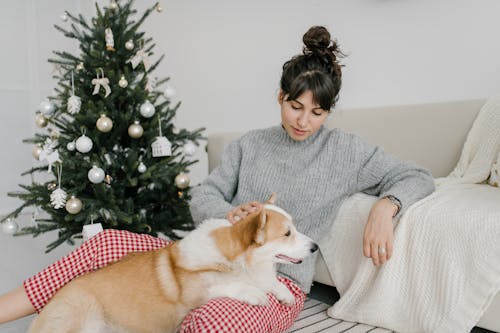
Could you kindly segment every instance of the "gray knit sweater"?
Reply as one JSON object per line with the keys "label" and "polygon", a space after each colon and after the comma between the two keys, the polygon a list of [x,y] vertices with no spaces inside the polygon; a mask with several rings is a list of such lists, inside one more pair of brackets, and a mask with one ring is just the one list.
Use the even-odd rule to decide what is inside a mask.
{"label": "gray knit sweater", "polygon": [[[343,201],[350,195],[359,192],[380,196],[392,195],[399,199],[402,205],[401,214],[408,206],[431,193],[435,189],[431,174],[412,162],[403,162],[384,152],[381,148],[370,145],[357,136],[338,129],[329,130],[324,127],[303,142],[292,140],[281,126],[252,131],[226,146],[219,165],[200,186],[193,188],[190,206],[193,218],[196,223],[208,218],[224,218],[227,212],[239,205],[251,201],[266,201],[272,192],[277,192],[276,204],[290,213],[298,230],[317,241],[329,230]],[[309,258],[299,265],[279,265],[278,272],[295,280],[305,293],[309,292],[314,273],[315,256]]]}

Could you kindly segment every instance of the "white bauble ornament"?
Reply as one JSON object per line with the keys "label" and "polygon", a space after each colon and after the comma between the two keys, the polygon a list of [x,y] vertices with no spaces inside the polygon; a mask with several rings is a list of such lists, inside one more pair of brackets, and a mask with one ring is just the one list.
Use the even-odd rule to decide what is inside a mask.
{"label": "white bauble ornament", "polygon": [[125,48],[128,50],[133,50],[134,48],[134,44],[132,40],[128,40],[125,44]]}
{"label": "white bauble ornament", "polygon": [[126,80],[124,75],[122,75],[118,83],[121,88],[126,88],[128,85],[128,81]]}
{"label": "white bauble ornament", "polygon": [[35,117],[35,122],[38,127],[43,128],[47,126],[48,122],[47,118],[41,113],[37,113]]}
{"label": "white bauble ornament", "polygon": [[51,101],[47,99],[44,99],[39,105],[39,110],[43,113],[47,115],[52,114],[55,108],[54,104]]}
{"label": "white bauble ornament", "polygon": [[11,235],[15,234],[18,230],[18,226],[16,222],[9,218],[4,222],[2,224],[2,229],[3,233],[8,234],[6,235]]}
{"label": "white bauble ornament", "polygon": [[35,160],[39,160],[40,156],[40,154],[42,151],[43,150],[41,146],[37,145],[32,148],[32,155]]}
{"label": "white bauble ornament", "polygon": [[180,131],[178,128],[174,127],[172,129],[172,133],[176,135],[177,135],[181,132]]}
{"label": "white bauble ornament", "polygon": [[141,162],[138,167],[138,171],[141,173],[142,173],[146,172],[147,168],[144,164],[145,163]]}
{"label": "white bauble ornament", "polygon": [[143,117],[148,118],[152,117],[155,113],[155,108],[153,104],[149,101],[148,100],[140,106],[140,113]]}
{"label": "white bauble ornament", "polygon": [[76,148],[79,152],[83,153],[87,153],[88,152],[92,149],[93,145],[93,144],[91,139],[84,135],[83,135],[77,139],[76,142]]}
{"label": "white bauble ornament", "polygon": [[180,189],[184,189],[188,187],[190,182],[190,180],[187,174],[183,173],[179,173],[175,178],[175,185]]}
{"label": "white bauble ornament", "polygon": [[72,142],[68,142],[66,146],[67,150],[70,151],[74,151],[76,149],[76,145],[75,141],[70,141]]}
{"label": "white bauble ornament", "polygon": [[176,90],[172,87],[168,85],[167,84],[166,90],[165,88],[164,94],[166,98],[170,99],[176,96]]}
{"label": "white bauble ornament", "polygon": [[111,0],[109,7],[111,10],[115,10],[118,9],[118,6],[116,2],[117,1]]}
{"label": "white bauble ornament", "polygon": [[113,122],[110,118],[103,114],[102,114],[98,120],[97,119],[96,125],[97,129],[102,132],[105,133],[110,132],[113,127]]}
{"label": "white bauble ornament", "polygon": [[156,11],[158,12],[162,12],[163,10],[163,8],[159,3],[156,7]]}
{"label": "white bauble ornament", "polygon": [[139,122],[140,121],[134,121],[134,124],[130,125],[128,129],[128,133],[130,137],[135,138],[139,138],[143,135],[144,131],[142,127]]}
{"label": "white bauble ornament", "polygon": [[60,19],[64,22],[66,22],[68,20],[68,16],[66,12],[64,12],[60,15]]}
{"label": "white bauble ornament", "polygon": [[195,144],[190,141],[183,145],[183,151],[186,155],[191,156],[195,154],[196,148]]}
{"label": "white bauble ornament", "polygon": [[104,179],[105,175],[104,170],[94,165],[88,172],[88,178],[92,183],[96,184],[101,183]]}
{"label": "white bauble ornament", "polygon": [[66,203],[65,207],[69,214],[78,214],[81,210],[83,205],[80,199],[79,199],[74,196],[72,196]]}

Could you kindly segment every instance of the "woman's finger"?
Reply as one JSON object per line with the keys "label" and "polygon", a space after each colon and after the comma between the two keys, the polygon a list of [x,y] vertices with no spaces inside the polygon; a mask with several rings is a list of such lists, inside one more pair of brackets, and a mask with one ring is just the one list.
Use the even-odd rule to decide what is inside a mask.
{"label": "woman's finger", "polygon": [[378,244],[372,243],[370,246],[371,257],[374,265],[377,266],[379,265],[379,259],[378,248]]}

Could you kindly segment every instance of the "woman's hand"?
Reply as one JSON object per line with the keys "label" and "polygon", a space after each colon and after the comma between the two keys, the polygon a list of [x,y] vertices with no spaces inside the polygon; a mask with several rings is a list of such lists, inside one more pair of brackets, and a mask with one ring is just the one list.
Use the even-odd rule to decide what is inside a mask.
{"label": "woman's hand", "polygon": [[262,208],[262,204],[256,201],[252,201],[254,202],[249,202],[236,207],[234,209],[230,211],[226,214],[226,218],[233,224],[237,222],[248,215]]}
{"label": "woman's hand", "polygon": [[363,254],[367,257],[372,259],[374,265],[377,266],[383,264],[392,257],[393,249],[393,217],[399,208],[387,198],[382,198],[373,205],[369,215],[368,220],[365,226],[363,242]]}

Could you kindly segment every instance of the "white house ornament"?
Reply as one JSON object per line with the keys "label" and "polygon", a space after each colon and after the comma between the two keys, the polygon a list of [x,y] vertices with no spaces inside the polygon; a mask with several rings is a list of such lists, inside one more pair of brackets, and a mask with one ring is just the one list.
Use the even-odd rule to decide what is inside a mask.
{"label": "white house ornament", "polygon": [[128,85],[128,81],[126,80],[124,75],[122,75],[118,83],[121,88],[126,88]]}
{"label": "white house ornament", "polygon": [[187,174],[183,173],[179,173],[175,178],[175,185],[180,189],[185,189],[188,187],[189,187],[190,180]]}
{"label": "white house ornament", "polygon": [[89,152],[92,148],[93,147],[93,143],[91,139],[83,134],[83,135],[79,137],[76,141],[76,149],[81,153],[85,153]]}
{"label": "white house ornament", "polygon": [[15,234],[18,230],[19,228],[16,222],[13,220],[9,218],[9,219],[2,223],[2,231],[4,234],[11,235]]}
{"label": "white house ornament", "polygon": [[105,133],[110,132],[113,127],[113,122],[110,118],[103,114],[102,114],[98,120],[96,122],[96,126],[99,131]]}
{"label": "white house ornament", "polygon": [[97,184],[101,183],[104,180],[105,176],[104,170],[94,165],[88,172],[88,178],[92,183]]}
{"label": "white house ornament", "polygon": [[103,87],[105,93],[104,98],[108,97],[111,92],[111,90],[109,84],[109,79],[104,76],[104,72],[101,67],[100,69],[102,76],[102,78],[99,74],[99,71],[97,71],[97,77],[92,80],[92,84],[95,86],[92,94],[95,95],[99,93],[101,87]]}
{"label": "white house ornament", "polygon": [[39,128],[43,128],[47,126],[48,124],[48,120],[45,116],[45,115],[39,112],[37,112],[35,116],[35,123]]}
{"label": "white house ornament", "polygon": [[152,144],[152,156],[155,157],[159,157],[170,156],[172,155],[171,146],[172,146],[170,142],[166,137],[162,136],[158,136]]}
{"label": "white house ornament", "polygon": [[145,101],[140,107],[140,113],[143,117],[147,118],[151,118],[155,113],[155,106],[148,100]]}
{"label": "white house ornament", "polygon": [[129,126],[128,131],[129,136],[136,139],[141,137],[142,136],[144,132],[143,128],[140,124],[139,121],[134,121],[134,123],[133,124]]}
{"label": "white house ornament", "polygon": [[133,40],[129,39],[131,40],[128,40],[125,44],[125,48],[130,51],[134,49],[134,45]]}
{"label": "white house ornament", "polygon": [[187,142],[187,143],[183,145],[183,151],[186,155],[190,156],[194,155],[196,151],[196,147],[194,143],[190,141]]}
{"label": "white house ornament", "polygon": [[115,51],[114,44],[114,39],[112,30],[109,27],[105,29],[105,34],[106,50],[109,51]]}
{"label": "white house ornament", "polygon": [[71,214],[78,214],[81,210],[83,206],[81,200],[74,196],[71,196],[71,197],[66,203],[65,207],[67,212]]}
{"label": "white house ornament", "polygon": [[40,111],[44,114],[49,115],[53,113],[55,109],[55,107],[53,103],[48,99],[44,99],[39,105],[39,111]]}

